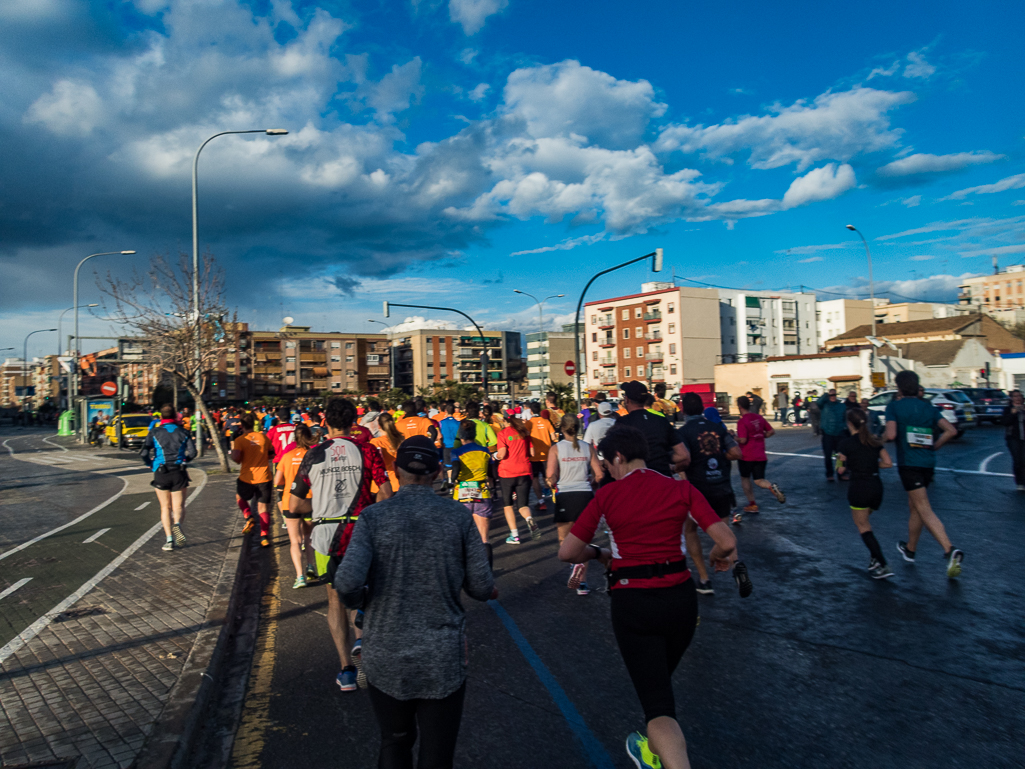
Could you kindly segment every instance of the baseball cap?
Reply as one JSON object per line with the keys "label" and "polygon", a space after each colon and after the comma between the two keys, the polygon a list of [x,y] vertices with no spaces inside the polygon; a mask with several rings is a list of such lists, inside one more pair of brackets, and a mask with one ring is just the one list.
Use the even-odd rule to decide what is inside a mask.
{"label": "baseball cap", "polygon": [[621,387],[623,394],[630,400],[637,403],[642,403],[649,393],[648,388],[641,382],[634,380],[624,383]]}
{"label": "baseball cap", "polygon": [[602,401],[598,404],[597,409],[598,413],[603,415],[611,413],[613,409],[610,403]]}
{"label": "baseball cap", "polygon": [[431,440],[425,436],[413,436],[403,441],[397,450],[395,462],[396,466],[414,475],[426,475],[436,472],[440,469],[440,462],[437,449]]}
{"label": "baseball cap", "polygon": [[716,407],[709,406],[704,409],[703,415],[706,420],[716,423],[722,423],[721,415]]}

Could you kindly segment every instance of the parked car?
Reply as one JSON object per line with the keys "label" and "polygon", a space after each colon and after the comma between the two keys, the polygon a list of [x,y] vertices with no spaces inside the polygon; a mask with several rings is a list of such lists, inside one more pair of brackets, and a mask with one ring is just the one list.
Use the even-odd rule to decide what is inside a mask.
{"label": "parked car", "polygon": [[[121,447],[141,447],[149,431],[149,426],[153,420],[153,416],[149,414],[125,414],[120,417],[122,423],[121,442]],[[118,446],[117,435],[117,427],[118,417],[114,417],[106,427],[105,436],[110,446]]]}
{"label": "parked car", "polygon": [[[939,410],[942,416],[957,429],[957,438],[961,438],[967,429],[975,427],[977,421],[974,404],[967,394],[957,389],[926,388],[924,398]],[[880,413],[884,418],[886,406],[892,401],[897,393],[897,390],[889,390],[877,394],[868,400],[870,410]]]}
{"label": "parked car", "polygon": [[1003,390],[996,388],[962,387],[956,389],[966,394],[974,402],[976,418],[980,422],[989,421],[995,424],[999,423],[1005,407],[1009,402],[1009,397]]}

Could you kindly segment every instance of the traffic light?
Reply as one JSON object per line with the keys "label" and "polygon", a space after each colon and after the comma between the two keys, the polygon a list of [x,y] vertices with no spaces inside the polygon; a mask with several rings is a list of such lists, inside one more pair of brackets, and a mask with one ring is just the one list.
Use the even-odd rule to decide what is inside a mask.
{"label": "traffic light", "polygon": [[653,257],[652,270],[655,272],[659,272],[662,270],[663,260],[663,248],[656,248]]}

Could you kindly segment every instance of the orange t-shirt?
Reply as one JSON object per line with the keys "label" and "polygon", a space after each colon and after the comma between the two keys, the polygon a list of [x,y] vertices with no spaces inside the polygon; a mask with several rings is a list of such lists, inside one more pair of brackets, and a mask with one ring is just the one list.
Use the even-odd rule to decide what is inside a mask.
{"label": "orange t-shirt", "polygon": [[625,416],[629,413],[623,405],[619,405],[621,406],[618,408],[616,413],[621,416]]}
{"label": "orange t-shirt", "polygon": [[242,454],[241,466],[239,480],[249,484],[270,483],[272,479],[270,471],[269,462],[274,453],[270,440],[262,433],[252,432],[235,439],[231,449]]}
{"label": "orange t-shirt", "polygon": [[371,444],[378,447],[393,490],[397,491],[399,487],[394,465],[396,456],[396,452],[392,445],[390,438],[386,435],[382,435],[371,440]]}
{"label": "orange t-shirt", "polygon": [[436,424],[430,419],[413,415],[399,420],[395,423],[397,428],[404,438],[409,438],[415,436],[425,436],[429,437],[429,428],[433,427],[437,428]]}
{"label": "orange t-shirt", "polygon": [[551,424],[547,419],[540,417],[534,417],[529,420],[531,427],[531,462],[546,462],[551,445],[557,440],[557,436]]}
{"label": "orange t-shirt", "polygon": [[309,449],[296,447],[285,453],[279,465],[284,477],[284,487],[281,504],[283,510],[287,511],[291,494],[290,490],[303,459]]}

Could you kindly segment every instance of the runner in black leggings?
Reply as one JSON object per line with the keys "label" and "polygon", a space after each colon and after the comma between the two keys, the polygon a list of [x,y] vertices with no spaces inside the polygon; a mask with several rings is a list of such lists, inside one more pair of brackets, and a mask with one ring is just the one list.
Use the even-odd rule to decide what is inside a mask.
{"label": "runner in black leggings", "polygon": [[[580,564],[595,558],[611,568],[612,625],[620,651],[643,708],[647,729],[647,739],[636,732],[627,737],[627,753],[638,767],[659,767],[676,769],[689,768],[685,738],[677,720],[671,677],[693,636],[697,620],[697,598],[682,546],[685,521],[692,517],[716,543],[708,557],[715,571],[727,571],[735,557],[735,538],[728,525],[721,521],[701,494],[688,481],[677,481],[646,468],[647,445],[643,433],[630,426],[614,426],[599,445],[599,453],[616,482],[601,488],[565,538],[558,554],[563,561]],[[616,554],[589,544],[603,516]]]}

